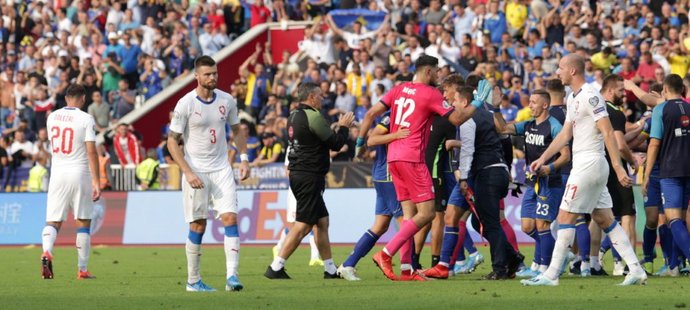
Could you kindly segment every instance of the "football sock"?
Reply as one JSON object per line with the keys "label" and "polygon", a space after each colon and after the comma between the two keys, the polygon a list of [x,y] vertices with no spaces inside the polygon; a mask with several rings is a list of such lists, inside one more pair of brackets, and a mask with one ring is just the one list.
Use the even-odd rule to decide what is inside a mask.
{"label": "football sock", "polygon": [[328,259],[324,260],[324,271],[330,274],[334,274],[337,272],[337,268],[333,261],[332,257],[331,259]]}
{"label": "football sock", "polygon": [[[463,246],[465,243],[467,238],[466,233],[467,233],[466,222],[459,222],[460,226],[458,228],[458,237],[455,245],[450,259],[449,266],[453,267],[457,265],[457,261],[464,261],[465,259],[464,250]],[[460,256],[462,256],[461,258],[460,260]]]}
{"label": "football sock", "polygon": [[535,243],[534,256],[533,263],[534,261],[537,265],[541,264],[541,251],[539,234],[536,228],[531,231],[527,233],[528,236],[534,239]]}
{"label": "football sock", "polygon": [[87,270],[90,253],[90,248],[91,244],[90,237],[90,227],[82,227],[77,229],[76,241],[76,245],[78,257],[78,267],[80,271],[85,271]]}
{"label": "football sock", "polygon": [[311,257],[309,257],[313,260],[319,259],[320,258],[320,254],[317,246],[315,240],[313,232],[311,232],[309,236],[309,241],[311,252]]}
{"label": "football sock", "polygon": [[575,237],[575,225],[565,224],[560,224],[559,229],[552,256],[551,263],[543,275],[549,279],[554,280],[559,277],[561,267],[566,258]]}
{"label": "football sock", "polygon": [[432,255],[431,260],[431,266],[432,268],[436,266],[440,261],[440,256],[436,255]]}
{"label": "football sock", "polygon": [[57,235],[57,230],[54,226],[48,225],[46,226],[45,226],[42,232],[42,242],[43,252],[47,252],[51,254],[52,256],[52,251]]}
{"label": "football sock", "polygon": [[276,249],[277,249],[276,253],[280,253],[280,252],[282,249],[286,238],[288,234],[289,230],[288,228],[285,228],[281,230],[281,232],[280,237],[278,242],[276,245]]}
{"label": "football sock", "polygon": [[519,252],[519,248],[517,243],[517,239],[514,231],[509,222],[505,219],[500,222],[500,223],[503,230],[506,236],[507,240],[511,245],[516,252]]}
{"label": "football sock", "polygon": [[455,249],[457,247],[459,234],[459,227],[450,227],[446,226],[445,228],[442,245],[441,251],[440,264],[447,267],[449,266]]}
{"label": "football sock", "polygon": [[370,230],[367,230],[362,236],[354,247],[353,251],[343,264],[344,267],[354,267],[362,257],[366,256],[368,253],[374,246],[376,242],[380,237],[374,233]]}
{"label": "football sock", "polygon": [[600,249],[600,253],[605,253],[610,250],[612,246],[611,243],[610,238],[607,236],[605,236],[601,242]]}
{"label": "football sock", "polygon": [[201,280],[200,271],[201,242],[202,241],[203,233],[194,232],[190,230],[189,233],[188,238],[186,241],[186,252],[188,268],[188,283],[193,284]]}
{"label": "football sock", "polygon": [[[670,222],[670,226],[672,233],[674,242],[677,246],[679,251],[676,256],[681,255],[685,257],[690,257],[690,236],[685,225],[684,221],[680,219],[675,219]],[[684,257],[682,261],[685,261]]]}
{"label": "football sock", "polygon": [[551,229],[548,229],[543,231],[539,231],[538,234],[540,244],[541,258],[541,265],[547,265],[547,266],[551,263],[553,251],[556,242],[551,233]]}
{"label": "football sock", "polygon": [[584,218],[579,218],[576,223],[576,236],[578,248],[581,261],[585,262],[589,261],[589,255],[591,246],[590,241],[591,243],[591,238],[587,222]]}
{"label": "football sock", "polygon": [[671,233],[670,229],[667,224],[663,224],[658,226],[659,241],[663,256],[665,260],[668,266],[672,250],[673,241],[673,237]]}
{"label": "football sock", "polygon": [[627,235],[624,230],[616,220],[608,227],[604,231],[609,237],[614,248],[620,255],[627,265],[631,273],[639,273],[644,272],[634,251]]}
{"label": "football sock", "polygon": [[645,226],[643,233],[643,244],[642,249],[643,247],[644,262],[653,262],[654,258],[654,249],[657,238],[657,230]]}
{"label": "football sock", "polygon": [[[388,255],[393,256],[406,244],[411,241],[413,237],[420,229],[412,220],[407,220],[402,223],[400,231],[396,233],[392,240],[384,247],[384,250]],[[411,251],[405,254],[407,255],[401,255],[401,263],[404,258],[409,264],[411,258]],[[409,250],[412,246],[407,244]],[[408,256],[407,258],[402,257],[404,256]]]}
{"label": "football sock", "polygon": [[406,241],[400,249],[400,258],[401,270],[409,270],[413,269],[413,258],[418,260],[418,256],[414,252],[414,238],[412,237]]}
{"label": "football sock", "polygon": [[273,271],[278,271],[283,268],[284,268],[285,263],[285,259],[284,259],[279,256],[277,256],[273,261],[270,266]]}
{"label": "football sock", "polygon": [[[601,270],[602,267],[600,263],[599,258],[598,256],[590,256],[590,260],[589,260],[591,267],[598,271]],[[582,267],[581,268],[582,270]]]}
{"label": "football sock", "polygon": [[240,239],[237,225],[225,226],[224,246],[226,257],[226,279],[238,273],[239,263]]}

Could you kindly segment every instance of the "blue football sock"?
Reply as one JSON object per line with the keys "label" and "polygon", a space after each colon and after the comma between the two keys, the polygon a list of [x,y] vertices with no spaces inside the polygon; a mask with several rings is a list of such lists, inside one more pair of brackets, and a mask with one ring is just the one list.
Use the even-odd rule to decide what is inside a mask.
{"label": "blue football sock", "polygon": [[653,262],[654,258],[654,250],[656,242],[657,236],[657,230],[649,228],[650,227],[645,226],[643,233],[643,244],[642,246],[644,258],[644,263],[649,263]]}
{"label": "blue football sock", "polygon": [[605,253],[611,249],[612,247],[611,241],[610,240],[608,236],[606,236],[601,242],[600,247],[600,251]]}
{"label": "blue football sock", "polygon": [[477,252],[477,248],[476,248],[472,239],[469,232],[467,232],[463,245],[466,251],[467,249],[468,253],[472,254]]}
{"label": "blue football sock", "polygon": [[591,238],[587,223],[587,221],[583,218],[579,218],[576,223],[576,233],[577,243],[579,250],[580,256],[582,261],[589,262],[589,255],[591,246],[590,245]]}
{"label": "blue football sock", "polygon": [[538,231],[534,229],[526,234],[535,240],[534,258],[533,260],[537,265],[541,264],[542,257],[541,254],[541,249],[540,245],[541,245]]}
{"label": "blue football sock", "polygon": [[366,256],[368,253],[374,246],[377,241],[380,237],[372,232],[371,230],[366,230],[368,231],[364,233],[355,246],[351,254],[343,264],[343,266],[348,267],[354,267],[362,257]]}
{"label": "blue football sock", "polygon": [[675,254],[677,256],[682,255],[686,257],[690,257],[690,235],[688,232],[683,220],[679,219],[670,221],[670,226],[672,233],[674,242],[680,252]]}
{"label": "blue football sock", "polygon": [[659,241],[663,256],[666,264],[670,266],[670,259],[672,254],[673,238],[669,227],[665,224],[658,226]]}
{"label": "blue football sock", "polygon": [[446,266],[450,265],[450,260],[453,254],[453,252],[458,241],[458,234],[459,230],[458,227],[445,227],[442,246],[441,252],[440,263],[446,264]]}
{"label": "blue football sock", "polygon": [[538,233],[541,245],[540,244],[541,256],[541,265],[546,265],[546,266],[550,265],[553,252],[555,245],[555,240],[552,234],[550,229],[548,229],[543,231],[539,231]]}

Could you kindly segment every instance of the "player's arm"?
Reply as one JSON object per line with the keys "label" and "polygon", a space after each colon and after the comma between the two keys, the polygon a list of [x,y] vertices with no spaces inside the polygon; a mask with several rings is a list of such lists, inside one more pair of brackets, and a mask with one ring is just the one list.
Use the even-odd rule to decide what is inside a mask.
{"label": "player's arm", "polygon": [[559,153],[560,155],[554,162],[549,165],[543,166],[540,172],[542,172],[542,175],[546,175],[550,174],[553,170],[557,170],[568,164],[571,158],[571,152],[569,147],[563,147]]}
{"label": "player's arm", "polygon": [[182,141],[182,134],[174,131],[171,129],[169,134],[167,143],[168,149],[174,161],[180,168],[180,169],[191,186],[196,189],[203,188],[204,186],[203,182],[192,172],[191,168],[184,158],[184,154],[180,145]]}
{"label": "player's arm", "polygon": [[471,167],[475,150],[476,129],[476,125],[474,122],[464,123],[460,130],[460,139],[462,146],[460,150],[458,167],[459,173],[458,181],[460,184],[460,188],[463,195],[465,194],[468,187],[467,185],[467,181]]}
{"label": "player's arm", "polygon": [[644,91],[631,80],[624,80],[624,86],[626,90],[630,91],[641,101],[646,105],[650,107],[653,107],[663,102],[664,98],[653,93],[649,93]]}
{"label": "player's arm", "polygon": [[376,118],[384,113],[388,110],[388,106],[382,103],[377,103],[372,107],[368,110],[360,124],[359,131],[360,133],[356,141],[356,155],[360,156],[365,152],[362,152],[362,148],[364,147],[368,132]]}
{"label": "player's arm", "polygon": [[397,132],[393,133],[389,133],[388,129],[381,125],[377,125],[372,132],[367,141],[367,146],[369,147],[388,144],[395,140],[404,138],[409,136],[410,131],[406,128],[400,128]]}
{"label": "player's arm", "polygon": [[247,138],[244,132],[240,129],[239,120],[237,120],[237,124],[231,125],[231,129],[233,133],[233,141],[239,151],[241,160],[240,165],[240,179],[243,180],[247,179],[250,175],[247,151]]}
{"label": "player's arm", "polygon": [[656,106],[652,113],[651,129],[649,134],[651,139],[650,139],[647,151],[646,167],[643,180],[643,191],[646,197],[647,187],[651,173],[656,162],[660,148],[664,130],[663,119],[663,106]]}
{"label": "player's arm", "polygon": [[95,143],[95,141],[86,141],[86,150],[91,177],[92,187],[92,200],[97,201],[100,197],[100,172],[98,168],[98,158]]}
{"label": "player's arm", "polygon": [[467,107],[462,109],[456,109],[451,112],[450,113],[447,117],[448,119],[453,125],[458,126],[462,125],[464,123],[468,120],[473,116],[477,109],[475,106],[471,105]]}
{"label": "player's arm", "polygon": [[625,139],[623,132],[619,131],[614,131],[614,135],[622,158],[629,164],[633,167],[637,167],[635,158],[634,157]]}
{"label": "player's arm", "polygon": [[596,121],[596,125],[600,132],[602,133],[607,151],[611,160],[611,165],[614,170],[621,185],[625,187],[629,187],[631,185],[631,181],[625,170],[620,163],[621,158],[617,141],[613,128],[610,121],[608,117],[603,117]]}
{"label": "player's arm", "polygon": [[341,116],[337,124],[338,126],[336,130],[332,130],[320,113],[309,114],[308,116],[309,128],[321,141],[326,143],[331,151],[340,151],[347,141],[349,134],[349,128],[354,120],[354,113],[349,112]]}
{"label": "player's arm", "polygon": [[553,157],[556,153],[560,153],[564,147],[566,147],[573,136],[572,125],[570,121],[566,120],[560,132],[545,151],[540,158],[533,162],[530,167],[531,167],[532,171],[539,171],[541,167],[549,158]]}

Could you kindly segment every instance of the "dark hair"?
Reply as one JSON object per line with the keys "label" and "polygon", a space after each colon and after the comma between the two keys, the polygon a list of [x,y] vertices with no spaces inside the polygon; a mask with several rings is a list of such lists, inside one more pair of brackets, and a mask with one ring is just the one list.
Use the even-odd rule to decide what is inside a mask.
{"label": "dark hair", "polygon": [[215,60],[212,57],[205,55],[198,57],[194,62],[195,69],[203,66],[207,66],[210,67],[216,65],[216,64]]}
{"label": "dark hair", "polygon": [[653,92],[661,93],[663,89],[663,84],[658,83],[654,83],[650,85],[649,90],[650,92],[655,91]]}
{"label": "dark hair", "polygon": [[434,67],[438,66],[438,59],[435,57],[427,55],[422,55],[416,60],[415,65],[416,70],[420,70],[423,67]]}
{"label": "dark hair", "polygon": [[602,83],[602,87],[600,92],[603,93],[608,90],[615,87],[618,82],[622,82],[624,80],[621,76],[614,74],[612,74],[605,77]]}
{"label": "dark hair", "polygon": [[565,88],[560,79],[555,78],[547,81],[546,86],[547,91],[556,93],[565,94]]}
{"label": "dark hair", "polygon": [[320,90],[320,88],[317,84],[310,82],[306,83],[304,83],[299,85],[297,91],[297,96],[299,101],[302,102],[306,101],[311,94],[318,90]]}
{"label": "dark hair", "polygon": [[684,94],[684,86],[682,78],[679,75],[675,74],[671,74],[664,79],[664,83],[663,85],[667,87],[668,91],[669,91],[675,94]]}
{"label": "dark hair", "polygon": [[453,74],[449,75],[442,81],[441,86],[444,87],[457,85],[462,86],[466,85],[465,84],[465,82],[462,77],[458,74]]}
{"label": "dark hair", "polygon": [[532,92],[532,95],[536,95],[542,97],[546,102],[550,104],[551,97],[548,91],[547,90],[542,88],[543,89],[538,89]]}
{"label": "dark hair", "polygon": [[474,88],[467,86],[456,85],[456,92],[462,97],[468,101],[468,102],[473,100],[474,96]]}
{"label": "dark hair", "polygon": [[470,74],[465,80],[465,85],[470,87],[474,88],[478,87],[479,82],[483,79],[481,76],[474,74]]}
{"label": "dark hair", "polygon": [[82,85],[76,84],[70,84],[66,90],[66,94],[65,95],[66,97],[75,98],[79,97],[84,96],[86,95],[86,91],[84,87]]}

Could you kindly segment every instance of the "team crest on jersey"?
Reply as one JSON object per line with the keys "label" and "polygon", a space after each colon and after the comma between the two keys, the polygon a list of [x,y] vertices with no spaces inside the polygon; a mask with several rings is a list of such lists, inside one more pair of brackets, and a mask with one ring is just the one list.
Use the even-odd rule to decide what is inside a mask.
{"label": "team crest on jersey", "polygon": [[444,109],[449,109],[451,108],[451,104],[447,101],[445,100],[444,99],[443,104]]}
{"label": "team crest on jersey", "polygon": [[690,117],[689,117],[686,115],[682,115],[680,118],[681,125],[684,127],[686,127],[690,126]]}
{"label": "team crest on jersey", "polygon": [[294,134],[294,130],[292,126],[291,125],[288,129],[288,134],[290,138],[292,138]]}
{"label": "team crest on jersey", "polygon": [[599,98],[596,96],[593,97],[589,99],[589,104],[594,107],[595,106],[599,103]]}
{"label": "team crest on jersey", "polygon": [[220,107],[219,105],[219,111],[221,115],[221,120],[224,121],[226,120],[226,110],[225,106],[221,105]]}
{"label": "team crest on jersey", "polygon": [[387,116],[385,117],[381,120],[381,124],[385,126],[389,126],[390,122],[390,117]]}

